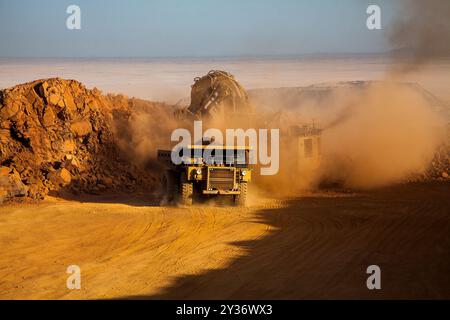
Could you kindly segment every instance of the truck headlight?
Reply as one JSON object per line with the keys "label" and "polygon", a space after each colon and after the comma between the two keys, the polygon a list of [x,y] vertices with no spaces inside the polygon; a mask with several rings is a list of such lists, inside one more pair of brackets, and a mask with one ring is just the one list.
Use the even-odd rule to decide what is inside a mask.
{"label": "truck headlight", "polygon": [[197,169],[196,172],[197,175],[199,175],[203,172],[202,171],[201,169]]}
{"label": "truck headlight", "polygon": [[245,171],[241,171],[241,175],[244,176],[248,173]]}

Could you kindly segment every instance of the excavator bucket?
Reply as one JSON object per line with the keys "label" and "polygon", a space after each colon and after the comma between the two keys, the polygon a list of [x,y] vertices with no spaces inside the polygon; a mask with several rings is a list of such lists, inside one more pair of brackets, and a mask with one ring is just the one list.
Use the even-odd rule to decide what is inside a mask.
{"label": "excavator bucket", "polygon": [[191,97],[191,103],[187,109],[178,110],[175,115],[177,119],[228,119],[237,114],[248,114],[253,112],[253,108],[250,102],[247,94],[245,90],[234,78],[234,76],[224,71],[212,70],[206,75],[200,78],[195,78],[195,82],[192,86]]}

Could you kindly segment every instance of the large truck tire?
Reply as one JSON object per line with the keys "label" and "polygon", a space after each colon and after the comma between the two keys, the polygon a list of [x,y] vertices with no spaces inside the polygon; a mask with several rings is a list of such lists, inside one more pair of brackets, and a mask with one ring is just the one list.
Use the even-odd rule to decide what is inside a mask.
{"label": "large truck tire", "polygon": [[173,204],[176,200],[176,194],[178,190],[177,185],[177,181],[176,177],[175,172],[174,172],[170,170],[166,170],[162,175],[161,178],[160,194],[161,200],[161,204],[165,205],[168,204]]}
{"label": "large truck tire", "polygon": [[180,193],[179,204],[185,206],[189,206],[193,204],[193,183],[188,181],[186,175],[182,173],[180,181]]}
{"label": "large truck tire", "polygon": [[243,182],[239,184],[239,189],[238,189],[240,193],[239,194],[234,196],[234,204],[239,207],[245,207],[247,204],[248,188],[248,184],[245,182]]}

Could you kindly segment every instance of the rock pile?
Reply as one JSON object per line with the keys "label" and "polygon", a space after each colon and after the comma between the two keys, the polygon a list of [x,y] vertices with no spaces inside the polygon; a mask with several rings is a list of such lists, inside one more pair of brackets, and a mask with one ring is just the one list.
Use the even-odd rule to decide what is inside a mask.
{"label": "rock pile", "polygon": [[[440,180],[450,181],[450,140],[448,140],[447,143],[442,144],[438,149],[432,161],[426,171],[415,180],[419,181]],[[448,136],[450,139],[450,124],[447,131],[449,132]]]}
{"label": "rock pile", "polygon": [[36,81],[0,91],[0,201],[17,196],[24,196],[34,199],[41,199],[52,190],[57,193],[63,191],[95,193],[110,190],[134,191],[138,188],[147,190],[154,187],[156,179],[155,173],[130,163],[115,143],[114,121],[125,121],[130,112],[131,100],[123,96],[102,95],[97,89],[89,90],[78,82],[55,78]]}

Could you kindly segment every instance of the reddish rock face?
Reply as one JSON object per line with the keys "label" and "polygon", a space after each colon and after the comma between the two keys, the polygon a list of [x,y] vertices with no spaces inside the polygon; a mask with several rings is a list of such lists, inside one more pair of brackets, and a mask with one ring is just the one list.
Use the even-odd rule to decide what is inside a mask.
{"label": "reddish rock face", "polygon": [[[36,199],[42,199],[49,191],[94,192],[113,190],[120,191],[132,191],[137,188],[148,190],[153,187],[156,174],[150,169],[144,169],[129,162],[127,156],[115,143],[115,131],[116,123],[124,124],[125,129],[129,127],[128,122],[135,102],[124,97],[111,95],[103,96],[100,91],[86,89],[80,82],[55,78],[36,81],[0,91],[0,203],[6,199],[18,196],[25,196]],[[142,101],[143,105],[153,108],[161,108],[157,104]]]}

